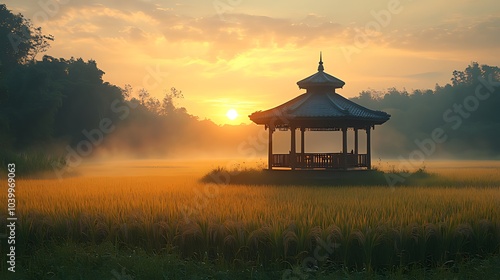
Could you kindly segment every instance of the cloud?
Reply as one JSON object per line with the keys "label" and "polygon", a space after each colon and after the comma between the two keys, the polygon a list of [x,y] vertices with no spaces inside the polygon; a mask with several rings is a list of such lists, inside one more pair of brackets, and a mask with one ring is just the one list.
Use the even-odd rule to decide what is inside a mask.
{"label": "cloud", "polygon": [[387,35],[387,41],[391,46],[403,49],[420,50],[440,50],[444,51],[467,50],[478,50],[496,48],[500,45],[500,16],[482,18],[472,21],[463,22],[458,21],[450,22],[420,29],[410,28],[396,30]]}
{"label": "cloud", "polygon": [[423,73],[418,73],[402,76],[404,77],[412,79],[434,79],[436,80],[444,75],[449,75],[449,73],[439,72],[421,72]]}
{"label": "cloud", "polygon": [[121,32],[127,35],[130,40],[144,42],[148,39],[148,35],[141,29],[137,27],[131,26],[126,26]]}
{"label": "cloud", "polygon": [[221,20],[218,16],[214,16],[199,18],[186,18],[178,19],[178,23],[171,25],[164,25],[163,34],[168,42],[204,42],[205,46],[208,50],[205,54],[213,59],[231,59],[240,54],[255,48],[284,48],[288,46],[293,46],[299,48],[312,44],[317,40],[328,38],[331,40],[336,40],[334,34],[342,34],[341,26],[333,23],[325,22],[317,26],[311,26],[307,24],[286,19],[281,19],[264,16],[258,16],[243,14],[224,15],[226,20]]}
{"label": "cloud", "polygon": [[[410,50],[414,52],[424,51],[447,52],[451,50],[478,50],[497,47],[500,42],[500,17],[494,16],[472,20],[447,19],[441,23],[428,26],[424,28],[408,27],[393,28],[374,33],[367,33],[364,25],[358,22],[352,22],[347,25],[333,22],[325,15],[310,13],[301,18],[292,19],[258,15],[226,13],[222,19],[212,11],[197,17],[183,11],[194,4],[190,2],[182,5],[174,1],[157,2],[128,0],[122,1],[107,1],[104,6],[101,1],[72,1],[53,9],[58,11],[45,23],[52,34],[65,40],[70,39],[76,41],[86,40],[90,44],[93,40],[98,44],[109,41],[130,45],[136,45],[136,50],[152,57],[162,58],[179,56],[202,60],[212,63],[222,60],[230,60],[256,49],[280,49],[292,48],[299,49],[308,47],[355,46],[361,35],[369,38],[363,48],[376,48],[385,47],[393,49]],[[38,4],[20,6],[28,12],[27,17],[45,9]]]}

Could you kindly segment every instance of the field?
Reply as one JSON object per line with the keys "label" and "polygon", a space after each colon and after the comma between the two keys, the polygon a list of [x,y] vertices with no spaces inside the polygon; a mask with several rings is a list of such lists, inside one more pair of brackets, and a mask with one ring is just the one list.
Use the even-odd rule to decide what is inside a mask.
{"label": "field", "polygon": [[[427,170],[440,176],[443,186],[394,187],[382,186],[302,186],[222,185],[201,183],[199,179],[210,170],[225,162],[203,162],[130,161],[101,164],[91,163],[82,167],[74,177],[63,179],[18,179],[16,189],[18,226],[16,236],[19,274],[26,279],[65,279],[64,275],[84,279],[91,277],[82,267],[71,269],[78,263],[85,263],[108,279],[142,279],[154,270],[161,272],[164,279],[188,278],[202,271],[217,279],[240,277],[251,279],[312,279],[330,274],[354,279],[359,272],[374,277],[390,273],[406,278],[416,271],[431,269],[457,274],[470,264],[485,265],[492,260],[497,262],[490,273],[498,274],[498,256],[500,250],[500,166],[498,162],[432,162],[427,164]],[[2,254],[0,268],[6,270],[6,254]],[[1,192],[0,201],[6,201],[6,192]],[[45,260],[47,255],[59,262]],[[236,277],[230,271],[239,271]]]}

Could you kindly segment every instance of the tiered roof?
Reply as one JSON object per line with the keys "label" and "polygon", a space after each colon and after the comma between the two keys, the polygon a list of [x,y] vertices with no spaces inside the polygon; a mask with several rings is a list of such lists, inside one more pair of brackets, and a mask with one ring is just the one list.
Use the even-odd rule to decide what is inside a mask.
{"label": "tiered roof", "polygon": [[298,82],[299,88],[308,90],[305,93],[287,102],[269,110],[253,112],[249,117],[252,121],[258,124],[271,125],[278,127],[287,127],[291,126],[309,128],[321,128],[328,129],[346,127],[352,127],[359,128],[381,124],[387,121],[391,117],[387,113],[368,109],[351,101],[336,93],[334,89],[343,87],[346,84],[341,80],[325,72],[321,55],[318,68],[318,72]]}

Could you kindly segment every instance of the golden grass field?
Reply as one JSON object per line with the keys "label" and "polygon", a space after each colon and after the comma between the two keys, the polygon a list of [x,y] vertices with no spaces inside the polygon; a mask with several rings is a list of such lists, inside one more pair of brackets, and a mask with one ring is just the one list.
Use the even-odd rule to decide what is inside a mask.
{"label": "golden grass field", "polygon": [[[118,246],[132,247],[139,246],[153,252],[174,252],[186,257],[201,259],[209,258],[227,262],[246,261],[257,262],[283,260],[299,262],[307,256],[318,259],[313,250],[326,242],[337,244],[334,251],[330,251],[331,261],[356,266],[386,266],[427,262],[442,263],[457,256],[465,258],[473,254],[500,253],[500,162],[431,162],[426,164],[426,169],[452,181],[466,182],[465,187],[431,187],[345,186],[341,187],[216,185],[199,183],[199,178],[215,167],[227,165],[229,160],[192,162],[170,161],[120,161],[109,163],[90,162],[77,170],[78,176],[62,179],[18,179],[16,189],[20,243],[28,248],[52,241],[61,242],[66,241],[98,243],[109,241]],[[377,252],[384,252],[388,256],[381,258],[376,256]],[[0,201],[6,201],[6,192],[0,194]],[[250,166],[259,166],[257,162],[246,162]],[[382,168],[393,165],[387,162]]]}

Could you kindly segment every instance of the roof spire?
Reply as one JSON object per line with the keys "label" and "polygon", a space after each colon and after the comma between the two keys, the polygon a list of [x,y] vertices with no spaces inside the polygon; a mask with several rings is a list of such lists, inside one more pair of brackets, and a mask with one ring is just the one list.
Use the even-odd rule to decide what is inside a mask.
{"label": "roof spire", "polygon": [[322,58],[322,53],[320,50],[320,59],[318,69],[319,72],[323,72],[324,70]]}

